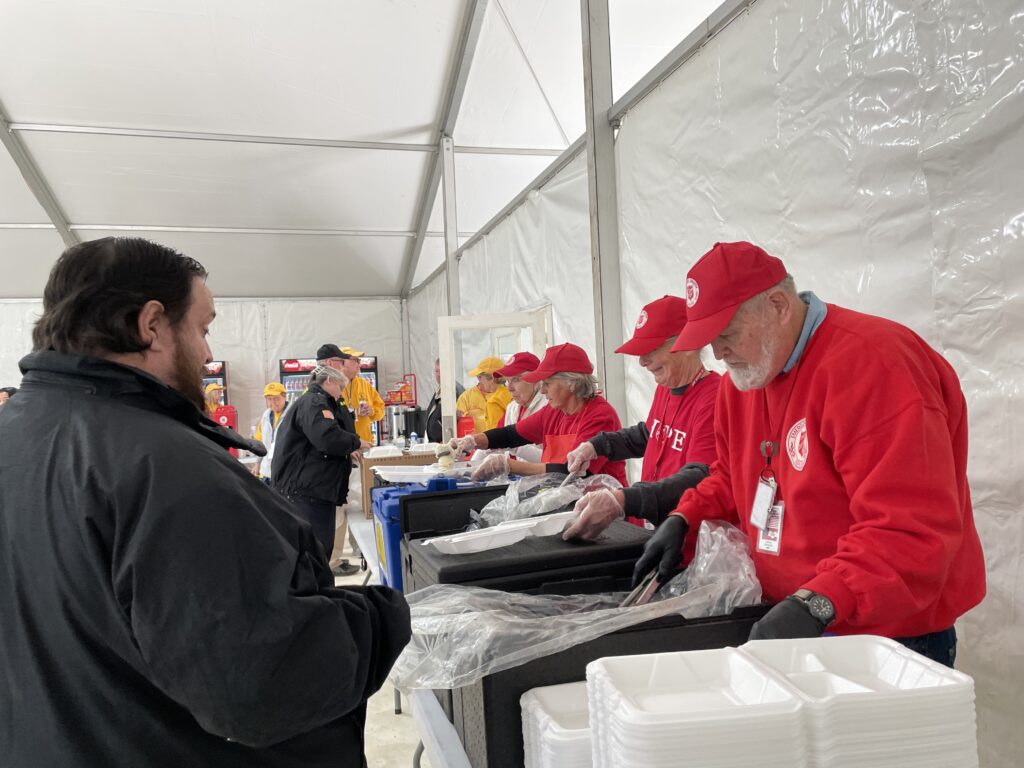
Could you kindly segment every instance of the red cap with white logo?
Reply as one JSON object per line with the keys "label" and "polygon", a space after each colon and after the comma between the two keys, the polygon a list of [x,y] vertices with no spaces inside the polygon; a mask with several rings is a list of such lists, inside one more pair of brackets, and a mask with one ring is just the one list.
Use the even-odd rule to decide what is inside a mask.
{"label": "red cap with white logo", "polygon": [[540,363],[539,357],[529,352],[516,352],[510,357],[503,367],[495,371],[495,375],[507,378],[518,376],[524,373],[536,370]]}
{"label": "red cap with white logo", "polygon": [[751,297],[776,285],[786,277],[787,271],[782,261],[749,242],[740,241],[731,243],[717,243],[693,265],[687,274],[686,287],[687,322],[673,346],[673,351],[700,349],[707,345],[721,333],[732,319],[739,305]]}
{"label": "red cap with white logo", "polygon": [[550,377],[557,373],[571,372],[589,374],[593,372],[593,366],[586,353],[581,347],[570,343],[549,347],[546,351],[543,359],[537,369],[521,376],[522,381],[537,382]]}
{"label": "red cap with white logo", "polygon": [[615,350],[618,353],[638,356],[648,354],[657,348],[669,338],[678,335],[686,322],[686,302],[680,297],[667,295],[644,306],[640,313],[631,338]]}

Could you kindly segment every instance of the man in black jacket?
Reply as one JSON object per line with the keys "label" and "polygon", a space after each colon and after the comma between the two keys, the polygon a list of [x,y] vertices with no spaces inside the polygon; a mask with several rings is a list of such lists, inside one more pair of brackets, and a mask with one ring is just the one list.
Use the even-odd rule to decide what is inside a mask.
{"label": "man in black jacket", "polygon": [[370,445],[356,434],[353,415],[341,402],[342,393],[349,381],[342,372],[330,367],[318,366],[309,376],[307,390],[285,414],[272,463],[273,485],[290,500],[310,523],[329,560],[334,545],[336,507],[346,503],[352,452],[369,449]]}
{"label": "man in black jacket", "polygon": [[[441,377],[439,357],[435,362],[434,368],[436,387],[434,395],[429,403],[425,416],[424,432],[430,442],[443,443],[440,381]],[[456,380],[455,385],[455,400],[459,398],[465,390],[462,384]]]}
{"label": "man in black jacket", "polygon": [[168,248],[137,239],[108,238],[71,247],[58,259],[44,291],[44,312],[34,330],[34,352],[22,360],[23,389],[0,413],[0,735],[0,766],[224,768],[362,766],[365,701],[379,687],[410,634],[408,608],[400,594],[383,587],[337,589],[313,533],[279,494],[263,485],[228,454],[224,447],[256,447],[202,415],[202,365],[212,357],[205,336],[215,313],[202,266]]}

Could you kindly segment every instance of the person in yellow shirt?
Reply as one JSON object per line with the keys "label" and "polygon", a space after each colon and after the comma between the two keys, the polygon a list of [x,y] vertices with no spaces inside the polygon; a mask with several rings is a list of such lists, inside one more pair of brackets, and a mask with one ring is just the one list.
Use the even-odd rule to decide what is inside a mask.
{"label": "person in yellow shirt", "polygon": [[489,356],[482,359],[474,369],[468,372],[469,377],[477,377],[478,385],[469,388],[457,399],[456,408],[458,416],[469,415],[473,417],[475,434],[497,427],[504,414],[506,407],[512,399],[512,395],[504,384],[502,377],[496,375],[496,371],[504,366],[504,361],[498,356]]}
{"label": "person in yellow shirt", "polygon": [[267,408],[258,422],[254,436],[256,440],[263,442],[267,449],[267,454],[257,464],[254,473],[264,481],[267,485],[271,485],[271,467],[279,424],[288,405],[285,387],[280,383],[275,381],[267,384],[263,391]]}
{"label": "person in yellow shirt", "polygon": [[325,344],[317,352],[317,363],[340,370],[349,379],[349,383],[342,393],[342,403],[354,414],[356,434],[363,440],[373,444],[372,423],[383,419],[385,408],[383,400],[367,379],[360,377],[360,367],[359,358],[363,353],[349,347],[339,348],[332,344]]}

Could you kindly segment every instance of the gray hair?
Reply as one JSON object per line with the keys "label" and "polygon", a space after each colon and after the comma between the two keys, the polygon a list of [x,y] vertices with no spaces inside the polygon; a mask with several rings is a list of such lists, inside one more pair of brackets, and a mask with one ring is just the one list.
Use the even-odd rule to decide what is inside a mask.
{"label": "gray hair", "polygon": [[333,368],[319,364],[313,371],[311,371],[307,380],[307,388],[315,384],[320,385],[329,379],[341,382],[342,388],[346,387],[349,382],[348,378],[341,372]]}
{"label": "gray hair", "polygon": [[788,273],[780,282],[744,301],[740,305],[737,312],[742,311],[752,313],[763,313],[767,298],[770,294],[777,291],[781,291],[795,298],[799,296],[796,286],[795,281],[792,275]]}
{"label": "gray hair", "polygon": [[575,372],[561,372],[555,374],[550,377],[552,379],[558,379],[566,382],[574,396],[583,401],[587,401],[595,397],[597,393],[597,381],[595,375]]}

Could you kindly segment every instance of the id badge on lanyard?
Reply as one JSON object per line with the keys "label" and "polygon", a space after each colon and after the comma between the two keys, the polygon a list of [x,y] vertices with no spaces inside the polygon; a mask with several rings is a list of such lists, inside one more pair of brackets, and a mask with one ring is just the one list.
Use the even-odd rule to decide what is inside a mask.
{"label": "id badge on lanyard", "polygon": [[765,465],[759,476],[750,515],[750,523],[760,531],[764,530],[768,524],[769,516],[774,505],[777,491],[777,484],[774,471],[771,466],[771,460],[776,445],[770,441],[761,441],[760,450],[766,461]]}

